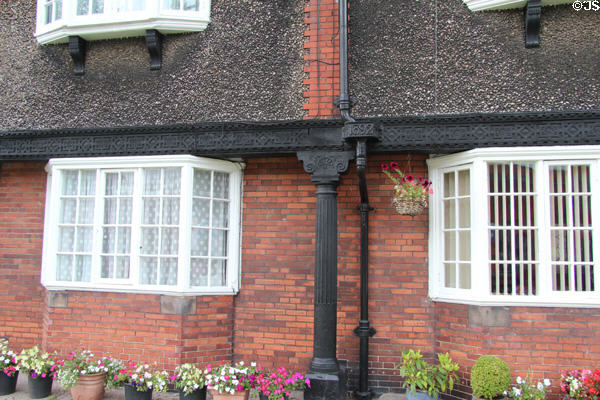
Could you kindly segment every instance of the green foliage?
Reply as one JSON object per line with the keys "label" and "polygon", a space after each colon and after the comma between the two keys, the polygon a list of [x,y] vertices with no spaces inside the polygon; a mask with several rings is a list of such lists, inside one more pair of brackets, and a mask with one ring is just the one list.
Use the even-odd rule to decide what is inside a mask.
{"label": "green foliage", "polygon": [[436,398],[438,397],[438,393],[452,390],[455,382],[459,379],[456,372],[459,368],[458,364],[454,363],[448,353],[437,355],[438,359],[439,365],[432,365],[424,360],[420,352],[411,349],[402,352],[402,363],[395,367],[399,370],[401,376],[405,378],[403,387],[408,387],[414,395],[417,390],[425,392],[430,396]]}
{"label": "green foliage", "polygon": [[37,345],[31,348],[22,350],[20,354],[16,358],[18,365],[18,369],[30,375],[35,378],[39,376],[44,379],[47,376],[52,376],[55,380],[58,369],[58,365],[50,354],[41,351]]}
{"label": "green foliage", "polygon": [[495,356],[485,355],[478,358],[471,370],[471,386],[475,397],[491,400],[502,395],[508,389],[511,380],[510,375],[510,370],[506,362]]}
{"label": "green foliage", "polygon": [[205,383],[204,372],[195,365],[194,364],[186,363],[176,367],[175,372],[175,376],[170,380],[174,380],[176,388],[182,390],[187,395],[191,394],[191,393],[204,387]]}

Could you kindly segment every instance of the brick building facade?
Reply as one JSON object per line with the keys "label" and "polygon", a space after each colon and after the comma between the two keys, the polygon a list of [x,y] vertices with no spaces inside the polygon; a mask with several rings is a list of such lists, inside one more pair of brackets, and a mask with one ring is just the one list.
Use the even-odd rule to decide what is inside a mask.
{"label": "brick building facade", "polygon": [[[0,47],[0,59],[14,53],[13,74],[5,61],[0,70],[4,83],[0,143],[0,260],[1,334],[16,349],[40,344],[44,349],[65,354],[75,345],[127,360],[155,360],[169,370],[181,362],[209,363],[224,359],[258,360],[268,367],[287,365],[306,372],[313,357],[314,332],[316,187],[296,151],[354,151],[350,144],[330,139],[342,129],[339,110],[333,103],[340,93],[338,1],[328,0],[277,2],[212,1],[211,23],[204,32],[164,37],[162,70],[149,72],[142,38],[89,42],[84,77],[74,77],[65,45],[39,46],[34,40],[35,3],[10,1],[0,8],[0,34],[8,38]],[[395,161],[415,175],[432,177],[426,160],[435,155],[488,147],[568,145],[586,146],[592,154],[600,140],[598,46],[575,35],[583,31],[598,31],[598,15],[573,12],[569,6],[543,8],[542,45],[537,49],[524,49],[520,9],[473,14],[458,0],[398,5],[395,1],[352,0],[349,11],[350,92],[356,99],[355,118],[381,128],[384,139],[371,147],[367,167],[369,203],[374,209],[369,226],[369,315],[377,334],[369,340],[369,388],[375,392],[400,391],[401,382],[395,367],[404,348],[418,348],[429,358],[447,350],[460,365],[461,382],[452,395],[469,398],[469,369],[480,354],[496,354],[508,362],[514,376],[528,373],[553,380],[555,394],[561,369],[596,366],[600,358],[600,340],[597,335],[598,288],[586,287],[591,296],[561,305],[506,297],[510,285],[493,297],[471,300],[469,292],[432,291],[435,270],[432,212],[413,217],[396,214],[390,203],[391,185],[380,171],[380,164]],[[46,286],[40,283],[48,186],[46,161],[68,157],[136,156],[188,154],[243,162],[239,281],[235,293],[170,293],[159,290],[134,291]],[[359,340],[353,332],[360,318],[360,198],[354,161],[340,174],[337,190],[337,355],[350,392],[357,389]],[[475,290],[477,262],[469,258],[469,289]],[[259,144],[235,145],[237,132],[242,141],[254,136]],[[566,61],[557,54],[569,51],[576,60]],[[439,199],[430,201],[430,207],[444,208]],[[445,194],[440,181],[433,196]],[[577,260],[560,260],[577,269]],[[211,135],[230,133],[212,142]],[[436,233],[447,248],[446,236]],[[100,143],[103,137],[118,145]],[[439,173],[454,167],[450,161]],[[585,260],[596,271],[594,259]],[[468,261],[456,258],[457,267]],[[596,279],[591,271],[583,279]]]}

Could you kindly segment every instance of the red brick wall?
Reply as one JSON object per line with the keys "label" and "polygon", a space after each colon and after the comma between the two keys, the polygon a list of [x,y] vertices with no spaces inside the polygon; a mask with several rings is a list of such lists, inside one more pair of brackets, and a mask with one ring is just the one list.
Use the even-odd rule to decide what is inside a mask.
{"label": "red brick wall", "polygon": [[184,362],[198,362],[204,365],[208,363],[232,358],[233,301],[231,296],[216,296],[196,297],[196,312],[192,315],[161,314],[161,295],[73,291],[68,291],[68,307],[46,307],[44,312],[48,327],[44,332],[47,351],[55,351],[64,355],[77,348],[87,348],[99,355],[110,355],[125,361],[158,362],[160,368],[172,369],[178,364]]}
{"label": "red brick wall", "polygon": [[0,164],[0,337],[8,337],[12,348],[18,349],[40,343],[42,318],[42,289],[40,278],[46,179],[43,163],[27,163],[14,162]]}
{"label": "red brick wall", "polygon": [[316,118],[333,118],[339,116],[339,111],[333,104],[333,100],[339,96],[339,46],[338,23],[338,9],[336,0],[309,0],[305,7],[305,17],[304,21],[307,27],[305,31],[304,80],[304,91],[305,103],[303,107],[305,111],[305,118],[311,119]]}
{"label": "red brick wall", "polygon": [[[435,308],[436,322],[436,351],[449,353],[461,366],[461,375],[467,384],[470,377],[470,369],[479,355],[490,354],[500,357],[510,365],[513,381],[518,376],[525,377],[529,374],[534,379],[549,378],[552,382],[553,398],[558,398],[560,374],[564,369],[587,368],[597,368],[600,361],[600,338],[598,334],[600,327],[600,309],[588,309],[537,307],[509,307],[509,327],[490,327],[474,326],[469,323],[469,306],[465,305],[438,303]],[[468,386],[461,385],[455,394],[465,398],[470,398]]]}

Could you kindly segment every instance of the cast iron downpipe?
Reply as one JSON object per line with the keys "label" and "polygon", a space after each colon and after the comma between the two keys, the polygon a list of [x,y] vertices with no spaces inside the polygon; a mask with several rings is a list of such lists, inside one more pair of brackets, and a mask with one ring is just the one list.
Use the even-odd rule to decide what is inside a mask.
{"label": "cast iron downpipe", "polygon": [[338,99],[338,106],[344,121],[343,136],[346,141],[356,141],[356,164],[361,203],[359,207],[361,218],[360,245],[360,317],[359,326],[353,331],[360,339],[359,362],[359,387],[355,394],[360,399],[368,399],[372,396],[368,386],[368,374],[369,338],[375,334],[375,329],[369,327],[368,312],[368,228],[369,212],[374,209],[369,205],[366,177],[367,157],[367,139],[378,139],[377,129],[371,124],[363,124],[357,123],[350,113],[351,104],[348,87],[348,40],[347,35],[348,29],[347,0],[339,0],[339,25],[340,95]]}

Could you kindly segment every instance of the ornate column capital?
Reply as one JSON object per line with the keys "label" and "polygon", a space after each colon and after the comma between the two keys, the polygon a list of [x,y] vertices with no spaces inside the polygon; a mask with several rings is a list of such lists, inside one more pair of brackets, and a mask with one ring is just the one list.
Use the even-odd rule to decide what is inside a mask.
{"label": "ornate column capital", "polygon": [[348,168],[349,162],[355,158],[355,153],[352,151],[302,151],[297,153],[298,158],[302,161],[306,172],[311,174],[312,183],[318,184],[338,184],[340,174],[345,172]]}

